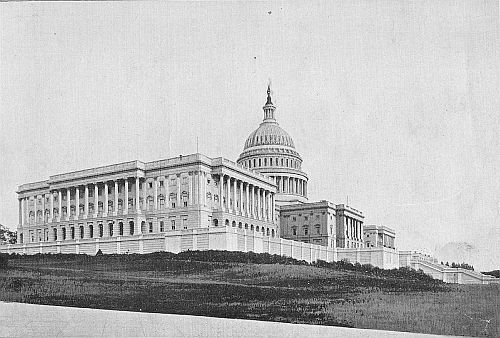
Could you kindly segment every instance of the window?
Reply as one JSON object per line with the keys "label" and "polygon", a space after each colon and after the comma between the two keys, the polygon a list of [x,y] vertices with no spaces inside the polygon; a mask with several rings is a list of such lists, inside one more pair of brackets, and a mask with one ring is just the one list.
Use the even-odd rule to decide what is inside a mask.
{"label": "window", "polygon": [[320,225],[316,225],[315,229],[316,227],[316,234],[320,234]]}
{"label": "window", "polygon": [[304,235],[308,235],[308,226],[305,226],[303,227]]}
{"label": "window", "polygon": [[88,193],[89,197],[93,197],[94,193],[94,191],[93,190],[89,190]]}
{"label": "window", "polygon": [[307,221],[308,220],[308,216],[304,216],[304,220]]}
{"label": "window", "polygon": [[164,232],[164,221],[160,221],[160,232]]}
{"label": "window", "polygon": [[109,231],[109,236],[112,237],[113,235],[113,223],[109,223],[108,225]]}
{"label": "window", "polygon": [[71,239],[75,239],[75,228],[73,227],[71,227]]}
{"label": "window", "polygon": [[294,215],[292,218],[292,221],[296,221],[296,217]]}
{"label": "window", "polygon": [[[66,228],[62,228],[62,234],[63,240],[66,240]],[[33,234],[32,236],[32,241],[34,241]]]}
{"label": "window", "polygon": [[163,181],[159,181],[159,186],[162,187],[164,186],[164,181],[162,180]]}
{"label": "window", "polygon": [[103,224],[99,224],[99,237],[103,237],[103,231],[104,233],[103,229],[104,231],[103,226]]}
{"label": "window", "polygon": [[152,182],[150,182],[148,183],[149,187],[150,188],[154,187],[153,186]]}
{"label": "window", "polygon": [[182,221],[182,226],[184,230],[187,230],[188,229],[187,222],[187,218],[183,218]]}
{"label": "window", "polygon": [[171,229],[174,230],[175,230],[175,220],[171,220]]}
{"label": "window", "polygon": [[122,222],[120,222],[119,225],[119,235],[122,236],[123,236],[124,232],[124,227]]}
{"label": "window", "polygon": [[295,227],[293,227],[292,230],[293,235],[296,236],[297,234],[297,228]]}
{"label": "window", "polygon": [[159,200],[160,209],[165,209],[165,200],[164,196],[160,195]]}
{"label": "window", "polygon": [[152,233],[153,231],[153,223],[151,222],[149,222],[149,232]]}

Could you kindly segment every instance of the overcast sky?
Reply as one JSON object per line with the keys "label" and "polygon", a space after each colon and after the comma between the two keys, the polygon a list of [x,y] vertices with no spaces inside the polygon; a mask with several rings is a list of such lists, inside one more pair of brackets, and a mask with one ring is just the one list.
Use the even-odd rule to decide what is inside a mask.
{"label": "overcast sky", "polygon": [[[493,238],[500,239],[500,201],[499,16],[498,1],[364,1],[278,2],[194,2],[186,3],[140,2],[2,3],[0,7],[0,222],[15,230],[18,220],[17,185],[45,179],[54,174],[137,159],[151,161],[195,152],[198,137],[200,153],[236,160],[247,137],[262,120],[267,85],[270,78],[279,125],[290,133],[304,161],[303,169],[308,173],[310,200],[327,199],[337,204],[346,202],[365,213],[367,224],[382,224],[396,229],[400,248],[429,247],[453,241],[468,241],[480,246]],[[499,245],[487,247],[500,260]]]}

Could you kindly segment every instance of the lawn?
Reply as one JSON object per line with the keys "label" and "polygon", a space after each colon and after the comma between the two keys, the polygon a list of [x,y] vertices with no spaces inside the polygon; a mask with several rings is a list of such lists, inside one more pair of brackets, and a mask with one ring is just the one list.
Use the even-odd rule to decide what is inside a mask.
{"label": "lawn", "polygon": [[254,254],[213,252],[192,252],[179,254],[161,253],[146,255],[106,255],[102,256],[62,255],[13,256],[9,258],[8,268],[0,271],[0,300],[7,301],[133,311],[185,314],[353,327],[440,334],[500,337],[500,285],[448,285],[411,271],[387,271],[352,265],[310,265],[292,260]]}

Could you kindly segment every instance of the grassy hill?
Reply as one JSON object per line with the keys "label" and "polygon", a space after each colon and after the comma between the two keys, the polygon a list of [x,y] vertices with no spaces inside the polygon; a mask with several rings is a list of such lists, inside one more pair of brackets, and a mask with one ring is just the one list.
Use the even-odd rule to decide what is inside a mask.
{"label": "grassy hill", "polygon": [[[383,270],[366,266],[323,262],[313,265],[287,258],[263,254],[219,252],[194,252],[176,254],[160,253],[145,255],[106,255],[102,256],[60,255],[10,256],[7,269],[0,270],[0,300],[44,304],[136,311],[184,314],[290,322],[441,334],[483,336],[499,336],[500,314],[500,286],[468,286],[446,285],[423,274],[406,269],[394,270]],[[487,329],[481,319],[492,319]]]}

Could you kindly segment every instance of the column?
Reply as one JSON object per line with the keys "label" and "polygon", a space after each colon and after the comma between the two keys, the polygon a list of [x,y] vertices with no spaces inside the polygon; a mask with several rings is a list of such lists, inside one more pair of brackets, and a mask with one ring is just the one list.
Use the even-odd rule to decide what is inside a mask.
{"label": "column", "polygon": [[119,196],[118,187],[118,180],[115,180],[114,183],[114,204],[113,215],[115,215],[116,216],[118,212],[118,194]]}
{"label": "column", "polygon": [[60,222],[62,218],[62,191],[60,188],[58,191],[58,220],[56,221]]}
{"label": "column", "polygon": [[54,214],[53,215],[54,203],[54,196],[52,190],[50,193],[50,209],[49,213],[50,217],[50,222],[53,222]]}
{"label": "column", "polygon": [[70,188],[68,188],[66,189],[67,201],[67,215],[66,219],[68,220],[70,219],[71,211],[70,213],[71,207],[71,199],[70,201],[71,193]]}
{"label": "column", "polygon": [[[199,195],[200,200],[199,203],[204,206],[206,205],[206,176],[205,172],[201,171],[199,173],[199,185],[200,197]],[[220,200],[219,198],[219,202],[220,204]]]}
{"label": "column", "polygon": [[84,191],[84,219],[88,218],[88,214],[89,196],[89,189],[88,184],[85,184]]}
{"label": "column", "polygon": [[176,175],[177,191],[177,195],[176,206],[178,209],[181,205],[181,199],[180,193],[181,193],[180,189],[181,185],[181,179],[180,174],[178,175]]}
{"label": "column", "polygon": [[257,210],[256,215],[256,219],[260,219],[260,188],[256,187],[256,208]]}
{"label": "column", "polygon": [[266,218],[267,222],[269,222],[270,216],[270,195],[268,190],[265,191],[266,210]]}
{"label": "column", "polygon": [[42,224],[46,223],[45,222],[45,194],[40,195],[42,196]]}
{"label": "column", "polygon": [[257,206],[255,198],[256,198],[256,189],[255,185],[252,185],[251,194],[251,202],[252,200],[251,207],[251,214],[254,219],[257,219],[256,206]]}
{"label": "column", "polygon": [[34,204],[33,202],[34,208],[34,223],[36,226],[37,222],[37,195],[35,195],[34,198]]}
{"label": "column", "polygon": [[233,213],[236,214],[237,212],[237,179],[235,178],[232,180],[234,181],[233,186]]}
{"label": "column", "polygon": [[223,192],[224,179],[222,174],[221,173],[219,180],[219,201],[221,210],[224,210],[223,199],[224,199]]}
{"label": "column", "polygon": [[249,217],[249,183],[245,183],[246,188],[245,191],[245,195],[246,199],[245,204],[245,216],[248,217]]}
{"label": "column", "polygon": [[[93,217],[96,218],[98,214],[98,186],[97,182],[95,183],[94,184],[94,210]],[[97,227],[97,222],[94,226],[94,235],[96,232]],[[94,237],[96,237],[95,235]]]}
{"label": "column", "polygon": [[154,201],[154,210],[158,210],[158,178],[156,177],[154,177],[153,181],[154,197],[153,195]]}
{"label": "column", "polygon": [[[143,194],[143,209],[145,213],[147,210],[147,203],[146,198],[147,198],[146,194],[147,190],[147,184],[146,177],[143,181],[142,196]],[[168,176],[167,176],[165,184],[166,194],[166,204],[168,208]]]}
{"label": "column", "polygon": [[[128,214],[128,189],[129,185],[128,178],[125,178],[124,181],[124,199],[123,206],[124,214]],[[124,223],[124,226],[128,229],[129,229],[128,226],[128,221],[127,223],[126,221],[127,225],[126,227]]]}
{"label": "column", "polygon": [[[79,217],[79,206],[80,202],[79,201],[79,197],[80,191],[78,186],[77,185],[75,192],[75,213],[77,220]],[[79,225],[78,228],[79,230]]]}
{"label": "column", "polygon": [[[139,199],[140,201],[140,181],[139,177],[136,177],[135,182],[135,205],[136,213],[139,214],[141,213]],[[138,229],[140,230],[140,223]],[[166,184],[168,182],[165,182],[165,186]],[[136,232],[139,233],[140,233],[140,231]],[[137,222],[135,223],[139,223],[141,222]]]}
{"label": "column", "polygon": [[188,205],[193,205],[193,197],[194,199],[193,186],[194,174],[193,172],[189,172],[188,175]]}
{"label": "column", "polygon": [[19,225],[22,226],[23,222],[23,217],[22,208],[23,210],[22,203],[22,198],[20,198],[18,199],[19,205],[19,209],[18,207],[19,215]]}
{"label": "column", "polygon": [[275,211],[276,213],[275,207],[276,209],[275,200],[275,194],[272,194],[271,198],[272,214],[272,222],[275,223],[275,216],[276,218]]}
{"label": "column", "polygon": [[243,215],[243,183],[244,182],[240,181],[239,188],[239,214],[242,215]]}

